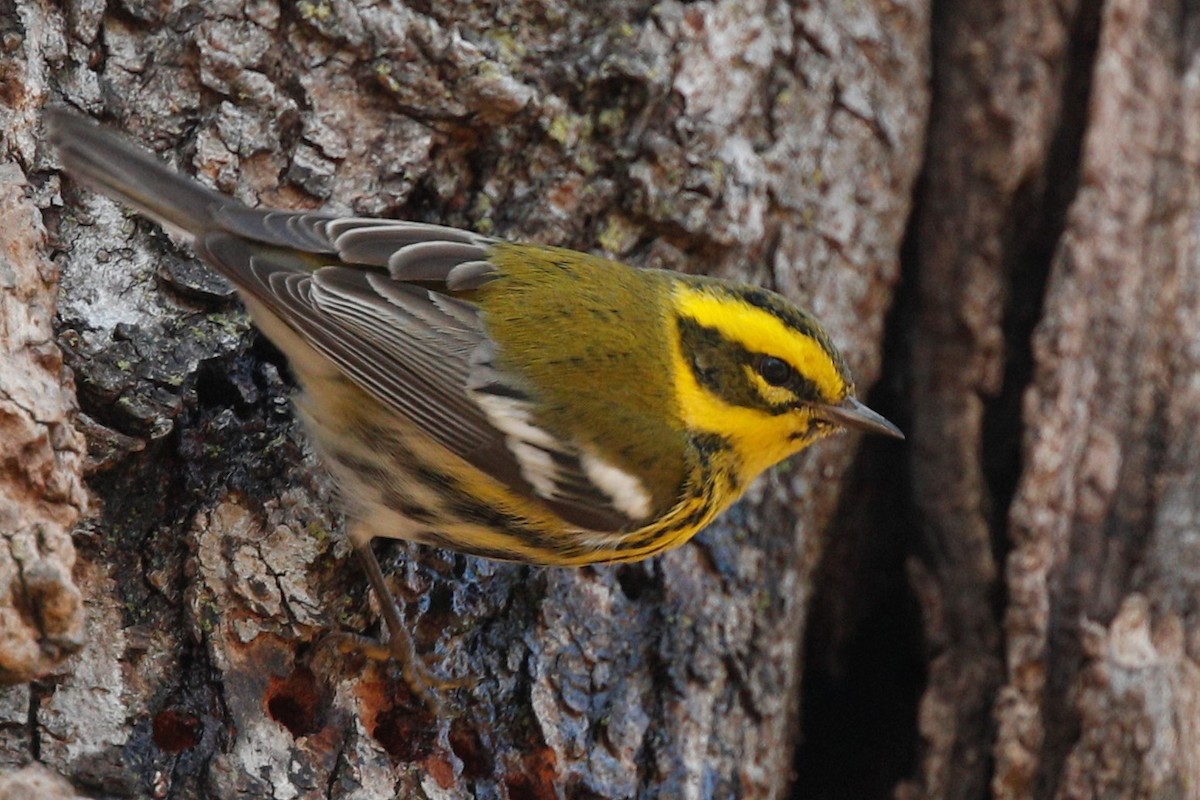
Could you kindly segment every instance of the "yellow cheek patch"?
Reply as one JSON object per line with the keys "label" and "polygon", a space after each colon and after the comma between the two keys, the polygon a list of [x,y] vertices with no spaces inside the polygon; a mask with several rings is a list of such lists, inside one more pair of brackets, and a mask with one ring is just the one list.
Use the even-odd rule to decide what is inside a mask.
{"label": "yellow cheek patch", "polygon": [[684,425],[690,430],[713,433],[730,439],[741,459],[739,480],[745,484],[769,467],[793,454],[808,443],[790,439],[797,422],[797,412],[773,415],[761,410],[731,404],[701,386],[696,379],[676,336],[673,349],[675,388]]}
{"label": "yellow cheek patch", "polygon": [[[740,300],[732,295],[716,295],[702,289],[681,286],[676,292],[675,301],[680,312],[693,318],[701,325],[714,329],[729,340],[740,343],[748,351],[772,355],[785,360],[804,377],[813,382],[824,397],[837,402],[845,396],[847,387],[833,360],[819,341],[789,326],[768,311]],[[736,312],[731,314],[731,305],[736,305]]]}

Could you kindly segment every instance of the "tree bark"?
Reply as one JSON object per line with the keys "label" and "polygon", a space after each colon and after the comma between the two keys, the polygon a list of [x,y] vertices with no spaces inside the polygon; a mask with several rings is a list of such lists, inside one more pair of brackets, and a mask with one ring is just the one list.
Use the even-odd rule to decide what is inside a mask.
{"label": "tree bark", "polygon": [[1200,797],[1195,607],[1200,554],[1195,546],[1200,428],[1196,426],[1200,272],[1196,252],[1196,12],[1183,3],[1112,2],[1049,4],[948,3],[934,32],[935,97],[912,266],[918,285],[912,364],[914,498],[927,551],[911,563],[931,654],[917,722],[924,742],[920,772],[900,793],[906,797],[1087,798]]}
{"label": "tree bark", "polygon": [[[1003,2],[811,4],[770,2],[366,6],[345,2],[165,5],[132,1],[54,6],[0,2],[0,521],[0,716],[0,770],[39,761],[70,784],[31,767],[0,778],[0,798],[31,791],[134,797],[843,798],[1200,798],[1200,548],[1200,300],[1196,10],[1185,2]],[[334,655],[319,643],[327,630],[378,631],[379,622],[341,535],[336,497],[290,413],[287,365],[250,327],[228,288],[154,227],[60,180],[37,121],[42,104],[64,101],[121,127],[202,179],[251,203],[408,217],[607,253],[636,264],[698,271],[770,285],[810,306],[833,332],[877,407],[909,431],[908,446],[831,440],[773,473],[695,542],[644,564],[571,571],[514,567],[399,544],[381,547],[418,641],[440,671],[477,678],[445,718],[432,717],[385,668]]]}
{"label": "tree bark", "polygon": [[[376,5],[341,2],[173,4],[80,2],[64,9],[24,0],[0,11],[6,91],[0,95],[15,208],[51,232],[5,258],[41,276],[27,302],[53,307],[52,257],[60,269],[56,337],[39,363],[55,391],[31,400],[29,419],[48,426],[72,412],[70,379],[55,372],[60,352],[75,374],[79,413],[52,438],[63,485],[17,498],[18,530],[56,503],[62,531],[85,504],[78,480],[85,467],[95,512],[75,530],[74,584],[85,599],[87,626],[78,656],[35,668],[41,680],[0,692],[0,764],[14,768],[36,758],[88,794],[119,797],[784,797],[790,790],[806,615],[817,562],[857,443],[850,436],[828,442],[762,481],[747,500],[690,545],[643,564],[569,571],[502,565],[401,544],[381,547],[417,639],[437,670],[476,679],[445,718],[432,716],[385,667],[335,655],[320,640],[329,629],[378,630],[378,620],[344,540],[333,491],[286,405],[291,383],[280,355],[251,329],[227,287],[153,226],[60,179],[37,122],[40,105],[63,101],[118,126],[202,180],[255,204],[407,217],[607,253],[635,264],[698,271],[770,285],[810,306],[832,331],[865,388],[875,380],[927,118],[929,9],[918,3],[875,2],[828,9],[784,2]],[[1,372],[5,393],[34,380]]]}

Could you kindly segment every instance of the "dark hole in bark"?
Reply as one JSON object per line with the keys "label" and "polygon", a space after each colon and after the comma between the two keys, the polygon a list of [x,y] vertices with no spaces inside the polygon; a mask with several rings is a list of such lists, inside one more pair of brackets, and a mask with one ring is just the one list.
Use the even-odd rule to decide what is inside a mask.
{"label": "dark hole in bark", "polygon": [[398,704],[379,712],[376,716],[372,735],[396,762],[411,762],[421,760],[433,752],[436,734],[437,722],[433,715],[419,707],[419,703],[415,700],[410,704]]}
{"label": "dark hole in bark", "polygon": [[153,725],[153,741],[158,748],[166,753],[177,754],[195,747],[200,741],[202,733],[202,721],[193,714],[175,709],[167,709],[154,716]]}
{"label": "dark hole in bark", "polygon": [[453,751],[463,764],[463,776],[472,780],[491,776],[494,769],[494,762],[490,751],[484,744],[477,730],[461,720],[456,720],[451,726],[449,734],[449,743]]}
{"label": "dark hole in bark", "polygon": [[266,704],[270,717],[283,725],[296,737],[312,734],[324,728],[329,703],[329,699],[314,675],[308,668],[303,666],[297,668],[286,678],[271,677]]}

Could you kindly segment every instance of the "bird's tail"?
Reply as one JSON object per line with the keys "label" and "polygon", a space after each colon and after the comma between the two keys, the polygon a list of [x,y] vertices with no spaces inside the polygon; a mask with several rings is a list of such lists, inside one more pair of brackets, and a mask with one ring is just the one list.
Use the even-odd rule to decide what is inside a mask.
{"label": "bird's tail", "polygon": [[230,206],[242,208],[237,201],[218,193],[175,171],[157,158],[127,141],[120,135],[62,108],[48,108],[45,113],[50,139],[56,147],[65,170],[91,187],[144,213],[164,225],[194,237],[217,226],[215,216],[222,209],[230,210]]}

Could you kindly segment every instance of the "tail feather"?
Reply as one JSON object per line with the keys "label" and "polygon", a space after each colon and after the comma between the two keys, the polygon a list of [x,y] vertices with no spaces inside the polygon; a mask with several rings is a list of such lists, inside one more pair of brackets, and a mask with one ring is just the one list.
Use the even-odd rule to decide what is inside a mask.
{"label": "tail feather", "polygon": [[215,218],[222,209],[232,210],[245,208],[239,202],[205,187],[168,167],[165,163],[129,142],[121,136],[82,117],[60,108],[49,108],[45,113],[51,141],[56,147],[64,168],[71,174],[99,191],[132,207],[165,225],[195,237],[220,225]]}

